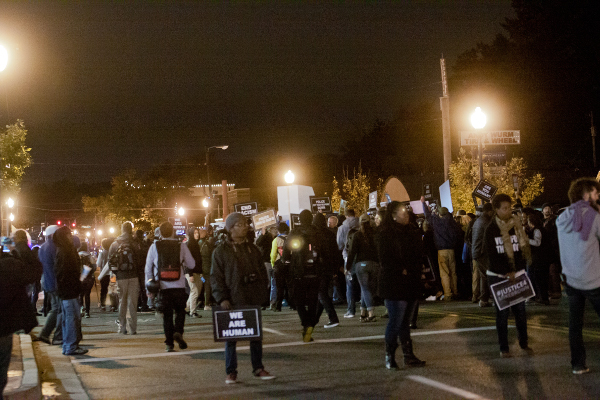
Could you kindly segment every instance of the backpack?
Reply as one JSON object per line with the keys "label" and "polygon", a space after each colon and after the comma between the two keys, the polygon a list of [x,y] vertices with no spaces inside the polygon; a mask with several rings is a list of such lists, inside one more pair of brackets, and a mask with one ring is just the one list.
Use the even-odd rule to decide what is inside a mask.
{"label": "backpack", "polygon": [[289,235],[284,245],[290,253],[289,259],[291,268],[296,278],[300,278],[310,276],[317,276],[318,252],[316,245],[307,232],[303,230],[300,230]]}
{"label": "backpack", "polygon": [[116,251],[111,255],[108,262],[111,271],[133,271],[135,268],[135,253],[133,247],[129,241],[125,242],[116,241],[118,246]]}
{"label": "backpack", "polygon": [[159,280],[166,281],[176,281],[180,279],[181,275],[181,267],[180,244],[178,241],[170,240],[161,240],[156,242],[156,246],[158,257],[157,263]]}
{"label": "backpack", "polygon": [[80,271],[83,272],[83,266],[87,266],[92,268],[82,283],[82,287],[84,291],[92,288],[94,284],[95,279],[94,274],[96,267],[93,263],[92,265],[91,256],[89,255],[80,255]]}

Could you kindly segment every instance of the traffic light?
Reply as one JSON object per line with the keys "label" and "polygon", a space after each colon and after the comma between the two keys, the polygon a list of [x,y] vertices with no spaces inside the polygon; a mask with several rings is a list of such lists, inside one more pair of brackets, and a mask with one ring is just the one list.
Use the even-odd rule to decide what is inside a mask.
{"label": "traffic light", "polygon": [[57,220],[57,225],[60,226],[61,226],[61,221],[59,220]]}
{"label": "traffic light", "polygon": [[76,227],[76,223],[74,222],[71,224],[74,229]]}

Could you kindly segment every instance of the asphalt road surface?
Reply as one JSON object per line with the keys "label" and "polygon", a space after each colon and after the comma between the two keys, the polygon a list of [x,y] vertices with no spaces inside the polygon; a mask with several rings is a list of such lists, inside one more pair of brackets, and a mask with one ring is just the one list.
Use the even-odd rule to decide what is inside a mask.
{"label": "asphalt road surface", "polygon": [[[138,313],[138,335],[118,335],[115,321],[117,313],[102,313],[94,306],[91,318],[83,320],[84,339],[81,346],[91,350],[83,357],[63,357],[57,347],[36,343],[36,357],[43,360],[45,392],[50,397],[68,398],[64,391],[74,392],[73,386],[82,388],[73,398],[112,399],[286,398],[291,399],[337,398],[468,399],[600,399],[600,321],[591,308],[586,310],[585,336],[590,374],[576,376],[571,373],[567,323],[568,318],[567,297],[549,306],[527,305],[529,339],[535,355],[529,356],[520,352],[511,316],[509,332],[512,358],[499,358],[494,308],[481,308],[469,302],[425,302],[421,304],[417,329],[412,331],[415,354],[428,363],[424,368],[403,368],[399,371],[387,371],[384,366],[384,333],[387,319],[378,318],[376,322],[360,323],[359,318],[343,319],[338,327],[324,330],[325,314],[313,335],[315,342],[302,343],[299,319],[295,312],[285,308],[281,313],[263,311],[264,338],[263,362],[267,370],[278,377],[273,381],[260,381],[253,377],[247,342],[238,343],[239,385],[225,385],[224,345],[213,341],[211,312],[202,311],[203,318],[186,319],[184,338],[190,346],[185,351],[165,352],[161,317],[151,313]],[[345,311],[345,307],[337,307],[340,318]],[[383,307],[377,307],[377,315],[383,314]],[[398,348],[397,358],[401,364],[401,352]],[[59,374],[70,369],[74,374]]]}

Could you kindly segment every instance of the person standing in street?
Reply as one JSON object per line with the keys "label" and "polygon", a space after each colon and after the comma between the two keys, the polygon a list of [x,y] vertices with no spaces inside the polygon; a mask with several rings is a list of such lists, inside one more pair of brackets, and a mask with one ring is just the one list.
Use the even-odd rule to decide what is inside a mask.
{"label": "person standing in street", "polygon": [[600,316],[600,219],[598,202],[600,185],[594,178],[581,178],[572,182],[568,194],[571,204],[558,218],[556,222],[565,290],[569,300],[569,339],[571,354],[572,374],[582,374],[590,372],[586,362],[586,354],[583,338],[583,329],[585,306],[585,301],[589,300],[596,313]]}
{"label": "person standing in street", "polygon": [[387,369],[399,369],[395,356],[399,338],[404,357],[404,365],[408,367],[417,367],[425,365],[425,361],[420,360],[414,355],[412,340],[410,336],[410,326],[411,312],[420,295],[423,249],[422,241],[418,230],[411,226],[409,211],[400,202],[392,201],[388,206],[376,240],[377,252],[380,265],[379,294],[384,300],[389,315],[389,319],[385,333],[385,365]]}
{"label": "person standing in street", "polygon": [[[42,286],[50,301],[50,310],[47,316],[44,326],[36,339],[48,344],[62,344],[62,312],[60,299],[57,294],[56,277],[54,268],[56,251],[56,247],[53,240],[53,235],[59,227],[56,225],[49,225],[44,232],[46,239],[40,248],[38,255],[43,267],[42,282]],[[54,330],[54,335],[52,339],[49,338]]]}
{"label": "person standing in street", "polygon": [[139,282],[138,274],[140,258],[140,250],[133,238],[133,226],[131,222],[124,222],[121,227],[121,233],[111,245],[109,250],[108,261],[110,269],[116,276],[119,300],[118,334],[137,334],[137,306],[140,287]]}
{"label": "person standing in street", "polygon": [[205,296],[204,307],[204,311],[211,311],[213,302],[212,291],[210,280],[210,275],[212,259],[212,254],[214,250],[214,243],[215,239],[212,234],[213,232],[212,226],[210,226],[201,228],[199,232],[199,244],[202,262],[202,278],[204,278],[203,287],[204,285],[204,298]]}
{"label": "person standing in street", "polygon": [[[162,239],[155,242],[150,246],[146,260],[145,271],[146,282],[150,281],[159,282],[160,288],[160,297],[162,302],[163,326],[165,336],[166,352],[174,352],[174,342],[177,342],[182,351],[188,347],[183,337],[186,312],[185,309],[187,298],[185,290],[185,271],[194,270],[195,261],[187,246],[181,244],[174,236],[173,225],[169,222],[163,222],[160,227],[160,235]],[[147,294],[154,300],[154,293]],[[175,321],[172,319],[175,314]]]}
{"label": "person standing in street", "polygon": [[190,318],[202,317],[196,313],[198,305],[198,301],[201,291],[202,283],[201,279],[202,273],[202,259],[200,249],[198,242],[200,238],[198,229],[194,227],[188,230],[186,245],[195,262],[195,266],[193,270],[189,270],[186,276],[190,289],[190,293],[187,301],[186,308],[189,312]]}
{"label": "person standing in street", "polygon": [[490,292],[486,273],[488,268],[487,263],[488,258],[484,252],[484,235],[485,229],[492,219],[494,215],[494,210],[491,203],[485,203],[482,207],[482,215],[476,219],[472,229],[472,247],[473,269],[472,284],[473,300],[479,301],[479,307],[487,307],[491,306],[490,299]]}
{"label": "person standing in street", "polygon": [[68,227],[64,226],[55,231],[54,240],[56,247],[55,269],[57,286],[57,293],[61,301],[62,315],[62,333],[63,337],[62,348],[63,355],[81,355],[85,354],[89,351],[79,347],[81,327],[81,313],[79,301],[79,296],[81,291],[80,272],[80,259],[72,239],[71,231]]}
{"label": "person standing in street", "polygon": [[[514,281],[516,273],[525,270],[527,265],[531,263],[531,256],[528,238],[518,216],[512,214],[512,198],[505,194],[496,194],[492,200],[495,215],[485,229],[483,249],[488,258],[487,278],[490,286],[496,283],[506,280]],[[500,357],[506,358],[511,356],[508,341],[508,319],[511,309],[515,317],[515,323],[518,334],[519,344],[522,350],[528,354],[533,354],[532,350],[528,345],[527,324],[525,303],[524,301],[510,307],[500,310],[496,303],[496,325],[500,349]]]}
{"label": "person standing in street", "polygon": [[[268,279],[260,251],[253,243],[248,242],[247,237],[249,227],[246,218],[241,214],[236,212],[228,215],[225,225],[228,235],[214,250],[210,275],[213,293],[216,302],[224,311],[245,306],[261,306],[268,298],[265,288],[268,283]],[[250,345],[250,355],[254,376],[259,379],[267,380],[276,378],[265,370],[262,361],[262,340],[251,340]],[[226,341],[225,348],[226,384],[234,384],[238,382],[236,341]]]}
{"label": "person standing in street", "polygon": [[31,306],[26,290],[27,285],[35,282],[41,274],[41,267],[28,267],[21,260],[1,251],[0,256],[0,358],[0,400],[3,396],[2,393],[8,381],[7,375],[10,363],[14,333],[22,329],[28,334],[37,324],[35,310]]}

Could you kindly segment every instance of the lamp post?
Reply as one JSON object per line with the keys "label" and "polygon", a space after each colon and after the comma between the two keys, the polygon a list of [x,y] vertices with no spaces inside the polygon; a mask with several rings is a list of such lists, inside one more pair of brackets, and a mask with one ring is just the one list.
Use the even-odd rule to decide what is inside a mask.
{"label": "lamp post", "polygon": [[[487,117],[482,111],[480,107],[477,107],[471,115],[471,123],[474,129],[479,130],[485,127],[487,121]],[[482,147],[483,137],[482,132],[479,132],[478,148],[479,162],[479,172],[480,180],[483,180],[483,168]]]}
{"label": "lamp post", "polygon": [[[206,161],[207,179],[209,192],[208,195],[209,198],[212,198],[212,190],[210,181],[209,166],[209,159],[210,149],[215,148],[226,150],[228,147],[228,145],[223,145],[219,146],[211,146],[206,148]],[[208,212],[207,210],[207,217],[210,213],[209,210]]]}
{"label": "lamp post", "polygon": [[7,214],[10,214],[8,215],[7,216],[7,236],[10,236],[11,226],[11,222],[14,221],[14,216],[11,211],[14,206],[15,203],[13,199],[9,197],[6,203],[8,207]]}
{"label": "lamp post", "polygon": [[[0,72],[4,71],[6,68],[8,64],[8,52],[6,48],[0,44]],[[1,202],[0,204],[0,235],[1,237],[2,229],[2,211]],[[3,177],[0,170],[0,182]],[[9,228],[10,230],[10,223],[11,222],[7,221]],[[2,165],[0,165],[0,168],[6,168]],[[1,197],[1,189],[0,191],[0,199]],[[11,233],[9,232],[8,231],[7,236]],[[0,155],[0,161],[1,159],[1,153]],[[1,183],[0,185],[0,190],[1,188]]]}
{"label": "lamp post", "polygon": [[290,221],[290,227],[292,223],[291,216],[291,198],[290,200],[291,194],[290,187],[293,183],[295,179],[295,176],[290,169],[284,176],[284,180],[288,185],[288,210]]}

